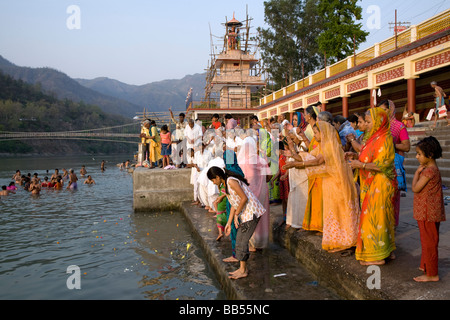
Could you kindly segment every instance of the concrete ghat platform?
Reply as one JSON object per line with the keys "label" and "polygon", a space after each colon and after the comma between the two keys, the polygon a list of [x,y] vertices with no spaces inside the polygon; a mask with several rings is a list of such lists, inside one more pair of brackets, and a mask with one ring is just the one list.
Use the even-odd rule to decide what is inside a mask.
{"label": "concrete ghat platform", "polygon": [[214,270],[223,289],[229,299],[249,300],[336,300],[340,297],[334,292],[320,285],[314,275],[306,269],[301,267],[299,263],[289,252],[272,241],[269,248],[251,254],[248,261],[249,277],[236,280],[228,279],[228,273],[235,270],[239,267],[239,263],[224,263],[222,259],[231,256],[231,242],[228,237],[223,237],[220,241],[216,241],[218,233],[214,215],[201,208],[191,206],[189,201],[181,205],[181,209],[192,229],[193,233],[202,249],[210,266]]}
{"label": "concrete ghat platform", "polygon": [[133,208],[135,212],[141,211],[158,210],[170,210],[179,208],[181,202],[193,199],[193,188],[190,182],[191,170],[185,169],[180,170],[176,169],[172,170],[166,170],[158,168],[150,169],[143,167],[137,167],[133,172]]}
{"label": "concrete ghat platform", "polygon": [[238,267],[237,263],[223,263],[222,259],[231,255],[231,241],[225,237],[220,241],[216,241],[217,231],[213,215],[200,208],[192,207],[188,202],[181,204],[181,210],[185,215],[211,266],[215,271],[229,299],[268,300],[334,300],[338,299],[363,300],[450,300],[450,226],[448,222],[441,222],[439,254],[439,282],[417,283],[412,278],[422,274],[419,269],[421,250],[419,232],[416,222],[413,218],[412,203],[413,195],[410,190],[405,197],[401,197],[401,209],[400,222],[396,232],[396,259],[389,261],[378,269],[380,277],[379,288],[370,286],[376,283],[372,280],[375,273],[365,266],[361,266],[353,255],[343,256],[339,253],[329,253],[321,249],[321,236],[317,236],[315,232],[299,231],[292,229],[285,230],[285,225],[278,227],[283,218],[280,205],[271,207],[271,222],[273,226],[269,248],[252,254],[248,262],[250,273],[246,279],[232,280],[228,279],[228,272],[233,271]]}
{"label": "concrete ghat platform", "polygon": [[[238,268],[239,263],[226,263],[221,260],[231,255],[231,243],[228,237],[223,237],[221,241],[215,241],[218,233],[214,216],[203,209],[191,206],[192,194],[192,186],[184,188],[186,194],[184,200],[174,199],[174,191],[183,185],[180,181],[190,175],[190,170],[181,170],[163,170],[158,179],[176,179],[177,183],[164,185],[175,188],[169,192],[160,190],[146,191],[138,188],[137,201],[141,201],[140,196],[145,195],[145,200],[135,207],[136,211],[163,210],[167,208],[179,210],[183,213],[205,255],[208,262],[218,278],[228,299],[253,300],[337,300],[341,299],[360,300],[450,300],[450,222],[442,222],[440,228],[439,263],[440,282],[418,283],[413,281],[413,277],[420,275],[419,267],[421,252],[419,232],[416,221],[412,218],[413,214],[412,202],[413,194],[409,190],[401,200],[400,222],[396,232],[396,259],[389,261],[378,269],[380,277],[379,288],[369,288],[368,283],[373,284],[374,271],[360,265],[353,255],[343,256],[339,253],[328,253],[321,249],[321,237],[312,232],[290,229],[286,231],[284,225],[278,227],[283,219],[280,205],[270,207],[271,224],[273,228],[270,237],[270,248],[251,254],[248,263],[250,272],[247,278],[236,280],[228,279],[228,273]],[[149,170],[142,168],[145,172],[156,173],[158,169]],[[159,199],[153,204],[149,207],[149,199]],[[172,195],[160,199],[163,193]],[[156,208],[158,203],[163,205],[163,209]],[[167,177],[176,173],[181,176]],[[153,197],[148,195],[155,191]],[[133,175],[133,181],[135,177],[136,170]],[[168,200],[168,205],[163,203]]]}

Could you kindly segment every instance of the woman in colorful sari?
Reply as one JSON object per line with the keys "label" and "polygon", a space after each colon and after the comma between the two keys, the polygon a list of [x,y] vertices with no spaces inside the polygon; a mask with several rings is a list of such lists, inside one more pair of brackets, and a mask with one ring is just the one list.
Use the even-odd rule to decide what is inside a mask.
{"label": "woman in colorful sari", "polygon": [[358,225],[359,207],[357,193],[355,185],[353,181],[353,174],[345,159],[341,144],[336,134],[336,129],[329,122],[318,121],[313,128],[316,140],[320,144],[310,153],[315,159],[297,163],[296,167],[304,167],[308,176],[321,176],[323,189],[323,206],[323,229],[322,248],[329,252],[337,252],[345,250],[355,246],[358,232]]}
{"label": "woman in colorful sari", "polygon": [[392,137],[394,145],[395,153],[395,168],[397,176],[398,186],[395,196],[395,201],[394,205],[395,211],[395,226],[398,226],[400,209],[400,198],[401,196],[400,191],[407,191],[406,178],[406,173],[403,165],[405,152],[409,152],[410,148],[410,142],[408,133],[405,125],[401,122],[396,119],[395,114],[395,110],[396,108],[394,104],[391,100],[386,100],[381,102],[378,106],[384,109],[387,113],[389,117],[390,126],[390,130]]}
{"label": "woman in colorful sari", "polygon": [[267,161],[258,154],[257,137],[256,131],[252,129],[248,129],[247,134],[237,155],[238,163],[249,183],[249,187],[254,195],[256,196],[267,212],[260,220],[250,241],[250,251],[254,251],[257,249],[262,249],[268,247],[269,241],[270,220],[269,213],[269,191],[266,177],[271,175]]}
{"label": "woman in colorful sari", "polygon": [[149,155],[150,168],[151,167],[157,166],[159,160],[162,159],[161,152],[161,147],[160,136],[157,129],[156,124],[154,120],[152,120],[151,123],[150,131],[151,137],[150,136]]}
{"label": "woman in colorful sari", "polygon": [[[278,171],[278,158],[275,151],[273,147],[274,140],[269,126],[268,121],[264,121],[264,127],[257,129],[259,141],[259,156],[266,160],[269,165],[271,172],[271,176],[274,177]],[[274,203],[280,202],[280,198],[278,182],[272,181],[268,181],[269,199],[269,204]]]}
{"label": "woman in colorful sari", "polygon": [[369,109],[366,115],[366,124],[365,143],[360,152],[359,159],[350,161],[352,168],[358,169],[360,180],[360,195],[361,211],[357,244],[355,254],[356,259],[360,261],[360,265],[383,265],[387,257],[396,258],[393,254],[395,248],[394,226],[395,222],[394,213],[394,198],[397,187],[394,162],[395,154],[393,141],[390,131],[388,114],[381,107]]}
{"label": "woman in colorful sari", "polygon": [[[316,231],[322,234],[323,228],[323,202],[322,181],[322,177],[316,175],[308,176],[308,198],[305,210],[302,228],[309,231]],[[318,112],[317,107],[310,106],[306,110],[305,115],[305,119],[308,123],[308,128],[310,128],[312,133],[313,133],[312,127],[316,124]],[[305,134],[309,141],[309,145],[307,141],[308,151],[310,153],[319,146],[319,144],[312,134],[310,139],[306,131]]]}
{"label": "woman in colorful sari", "polygon": [[301,112],[295,112],[292,117],[292,126],[295,131],[296,134],[302,136],[303,140],[308,137],[306,137],[304,132],[306,129],[308,125],[308,124],[305,119]]}
{"label": "woman in colorful sari", "polygon": [[305,120],[308,124],[305,129],[304,132],[309,141],[311,141],[314,137],[313,127],[318,120],[318,116],[320,112],[318,108],[315,106],[310,106],[305,109]]}

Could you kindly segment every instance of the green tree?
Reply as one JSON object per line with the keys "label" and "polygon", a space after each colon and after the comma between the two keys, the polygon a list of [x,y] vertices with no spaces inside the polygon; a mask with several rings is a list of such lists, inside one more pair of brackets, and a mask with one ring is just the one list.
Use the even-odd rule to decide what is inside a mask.
{"label": "green tree", "polygon": [[321,63],[318,47],[315,38],[322,29],[322,22],[317,13],[318,0],[271,0],[264,2],[265,10],[265,21],[269,26],[269,28],[258,28],[258,39],[260,44],[262,59],[273,80],[278,88],[286,85],[302,78],[319,67]]}
{"label": "green tree", "polygon": [[332,64],[353,54],[355,48],[357,49],[361,43],[365,42],[366,38],[369,33],[362,30],[362,23],[357,23],[362,17],[362,8],[357,4],[358,0],[319,0],[318,9],[318,13],[322,18],[324,30],[318,35],[317,40],[319,49],[327,58],[328,64]]}

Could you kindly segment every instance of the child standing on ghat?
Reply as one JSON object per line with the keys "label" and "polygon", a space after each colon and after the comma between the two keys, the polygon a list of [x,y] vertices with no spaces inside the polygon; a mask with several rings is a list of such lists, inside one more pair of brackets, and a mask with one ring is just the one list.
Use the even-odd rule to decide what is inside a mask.
{"label": "child standing on ghat", "polygon": [[225,227],[225,235],[229,236],[231,229],[231,223],[235,224],[237,230],[236,241],[236,259],[239,260],[240,265],[238,269],[230,273],[229,279],[240,279],[248,276],[247,260],[249,259],[249,241],[253,234],[261,216],[266,213],[266,210],[249,188],[248,181],[242,176],[231,171],[214,166],[207,171],[207,176],[216,186],[225,185],[225,192],[232,207],[231,208],[229,217]]}
{"label": "child standing on ghat", "polygon": [[168,129],[168,125],[163,125],[161,128],[160,134],[161,142],[161,154],[163,157],[163,168],[170,165],[170,163],[169,156],[170,156],[172,152],[171,147],[172,142],[171,139],[171,134]]}
{"label": "child standing on ghat", "polygon": [[442,149],[437,139],[431,136],[423,139],[416,146],[416,157],[420,164],[414,176],[412,184],[412,190],[414,193],[414,199],[413,206],[414,218],[418,224],[422,249],[421,261],[419,270],[424,271],[423,275],[414,278],[415,281],[420,282],[439,281],[438,270],[438,254],[439,232],[440,221],[446,221],[444,202],[443,200],[441,176],[435,160],[442,156]]}

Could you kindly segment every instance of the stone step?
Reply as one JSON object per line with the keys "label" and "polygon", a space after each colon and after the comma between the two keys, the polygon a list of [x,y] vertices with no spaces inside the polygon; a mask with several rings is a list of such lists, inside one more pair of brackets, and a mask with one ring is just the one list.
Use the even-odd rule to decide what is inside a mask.
{"label": "stone step", "polygon": [[426,137],[432,136],[436,138],[440,143],[441,145],[443,144],[447,144],[447,146],[450,139],[450,129],[447,133],[447,131],[438,133],[434,132],[416,132],[412,134],[409,131],[408,133],[410,140],[413,143],[422,139]]}
{"label": "stone step", "polygon": [[[450,178],[443,177],[441,176],[443,188],[443,196],[449,196],[450,198]],[[412,182],[414,175],[414,173],[412,174],[407,173],[405,176],[408,190],[409,192],[411,189]]]}
{"label": "stone step", "polygon": [[[404,164],[406,170],[406,166],[411,167],[416,167],[416,169],[419,165],[419,163],[415,156],[405,157],[404,162]],[[439,168],[446,168],[444,167],[450,168],[450,158],[440,158],[436,160],[436,164],[437,164]]]}
{"label": "stone step", "polygon": [[[437,160],[437,161],[441,161],[448,160],[450,159],[450,146],[447,147],[445,152],[443,148],[442,157],[438,159]],[[413,146],[409,152],[405,154],[405,161],[411,159],[416,159],[416,154],[415,149]]]}
{"label": "stone step", "polygon": [[[439,166],[439,170],[442,178],[449,178],[450,180],[450,166],[441,166],[437,165]],[[413,176],[418,167],[418,165],[413,165],[415,166],[409,165],[405,165],[404,163],[404,167],[407,174],[412,174]]]}

